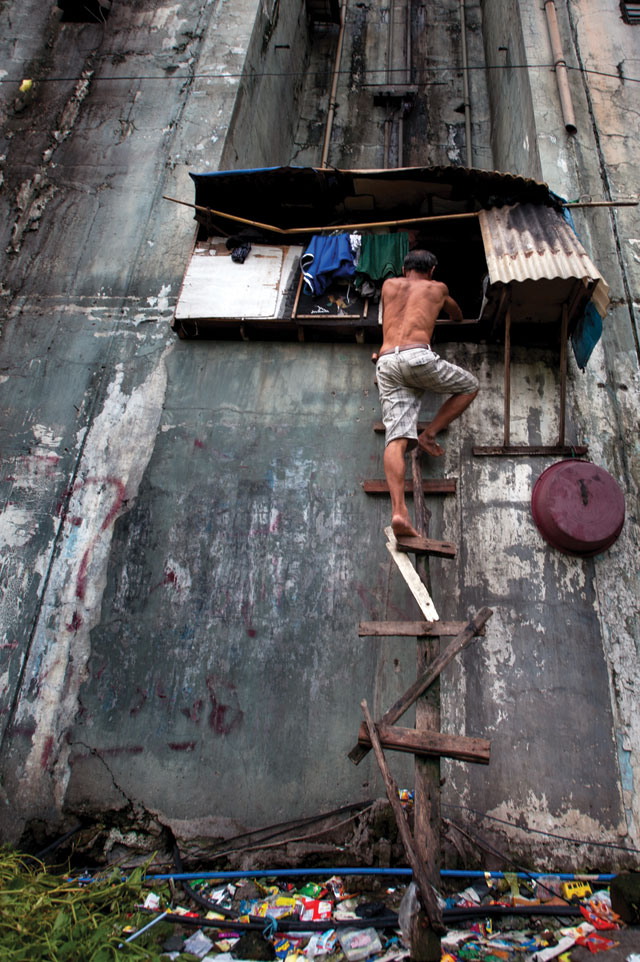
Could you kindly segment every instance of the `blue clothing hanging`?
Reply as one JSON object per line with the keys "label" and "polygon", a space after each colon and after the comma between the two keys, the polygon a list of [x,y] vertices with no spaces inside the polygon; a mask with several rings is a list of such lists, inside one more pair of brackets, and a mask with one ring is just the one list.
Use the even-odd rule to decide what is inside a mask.
{"label": "blue clothing hanging", "polygon": [[302,256],[300,262],[306,291],[314,296],[322,295],[334,278],[352,278],[355,274],[355,266],[348,233],[334,235],[314,235]]}

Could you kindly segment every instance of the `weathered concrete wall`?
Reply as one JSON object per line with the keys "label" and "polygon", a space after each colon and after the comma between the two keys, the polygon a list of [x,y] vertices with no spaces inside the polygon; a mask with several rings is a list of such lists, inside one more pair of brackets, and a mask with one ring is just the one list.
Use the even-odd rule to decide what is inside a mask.
{"label": "weathered concrete wall", "polygon": [[[105,27],[39,23],[33,2],[1,16],[5,59],[15,84],[1,84],[5,117],[5,318],[0,346],[3,473],[1,625],[3,835],[16,840],[31,821],[42,819],[51,832],[84,816],[120,813],[122,826],[169,827],[179,836],[215,836],[376,796],[382,787],[371,759],[355,770],[345,758],[359,725],[362,696],[378,714],[405,688],[414,675],[415,647],[411,639],[357,639],[358,621],[418,615],[383,546],[388,504],[363,495],[360,480],[382,476],[382,441],[370,428],[380,414],[365,346],[177,341],[167,326],[194,235],[190,211],[162,200],[163,193],[192,200],[188,170],[278,162],[319,163],[336,31],[315,28],[296,142],[285,149],[297,90],[284,78],[281,144],[269,141],[268,122],[248,137],[252,103],[271,106],[273,78],[254,88],[239,75],[278,63],[274,40],[302,53],[306,26],[283,7],[261,61],[266,16],[251,1],[116,5]],[[461,619],[485,603],[496,609],[487,631],[443,676],[443,730],[493,738],[491,768],[450,765],[444,799],[507,820],[511,850],[541,864],[604,863],[601,855],[526,834],[530,827],[609,842],[638,835],[633,675],[637,451],[627,440],[639,384],[626,289],[638,290],[634,222],[600,212],[581,217],[580,232],[613,288],[615,308],[602,346],[585,376],[571,370],[568,437],[590,443],[593,457],[614,473],[628,493],[629,520],[618,543],[604,557],[586,561],[563,557],[540,540],[529,513],[530,487],[547,462],[473,459],[471,445],[501,438],[503,372],[499,346],[442,345],[442,352],[478,373],[483,394],[445,438],[446,456],[426,471],[460,478],[457,497],[431,501],[434,535],[459,543],[456,562],[433,561],[434,596],[442,617]],[[373,108],[366,84],[385,68],[388,8],[350,7],[330,164],[380,166],[385,110]],[[522,351],[514,355],[513,440],[548,443],[556,432],[556,356]],[[421,158],[419,110],[404,125],[412,163],[456,163],[463,147],[459,76],[454,83],[429,87]],[[539,149],[543,173],[563,158],[569,179],[548,180],[568,196],[601,177],[593,123],[574,156],[556,123]],[[504,131],[491,140],[481,71],[473,71],[474,159],[494,165],[531,176],[530,155]],[[432,31],[430,70],[458,63],[459,3],[414,9],[415,29]],[[478,6],[469,3],[470,57],[481,58]],[[607,109],[589,86],[578,109],[586,116]],[[527,132],[533,145],[544,99],[537,91]],[[15,100],[20,78],[36,76],[32,100]],[[539,25],[524,22],[520,32],[527,57]],[[392,760],[399,784],[411,784],[409,761]],[[630,137],[621,151],[630,182],[635,143]],[[449,809],[447,815],[474,825],[469,814]],[[574,43],[588,43],[576,22]]]}
{"label": "weathered concrete wall", "polygon": [[540,51],[535,49],[533,35],[531,39],[531,59],[528,58],[521,21],[519,0],[500,0],[496,3],[483,1],[482,10],[488,92],[491,111],[491,143],[496,169],[510,170],[535,179],[541,179],[541,172],[532,99],[532,89],[538,82],[539,70],[526,70],[526,65],[540,62]]}
{"label": "weathered concrete wall", "polygon": [[[237,74],[252,32],[254,8],[188,4],[114,11],[106,28],[51,23],[34,48],[49,41],[61,64],[13,63],[14,76],[37,75],[33,101],[15,113],[16,82],[7,95],[6,244],[13,242],[6,277],[2,377],[5,510],[3,516],[3,826],[5,837],[17,838],[28,821],[43,818],[54,831],[63,814],[110,809],[157,813],[160,820],[209,818],[209,835],[237,816],[253,824],[375,794],[375,774],[343,764],[339,777],[332,777],[356,733],[361,711],[341,670],[345,644],[356,645],[360,684],[377,709],[400,692],[414,656],[392,639],[378,650],[356,637],[357,622],[407,598],[388,584],[388,561],[382,539],[365,563],[352,546],[352,532],[382,528],[383,505],[368,502],[358,486],[380,455],[380,441],[368,428],[376,413],[370,365],[357,347],[181,344],[167,326],[194,232],[190,212],[160,200],[163,193],[192,199],[188,170],[216,166],[235,101]],[[90,61],[94,73],[77,93],[54,78],[80,75]],[[31,32],[28,19],[6,26],[2,36]],[[210,62],[222,66],[223,77],[210,76]]]}
{"label": "weathered concrete wall", "polygon": [[299,120],[300,100],[309,53],[310,28],[305,3],[293,3],[289,0],[272,0],[259,6],[251,41],[245,60],[243,74],[220,165],[221,169],[235,169],[239,167],[286,165],[291,162],[292,141]]}
{"label": "weathered concrete wall", "polygon": [[[572,371],[572,402],[577,437],[588,439],[591,459],[611,472],[626,494],[627,520],[620,540],[609,552],[593,561],[581,591],[587,591],[591,642],[601,649],[608,678],[625,820],[620,825],[621,834],[628,830],[631,842],[637,846],[640,829],[638,801],[637,706],[631,692],[637,690],[638,587],[637,514],[640,465],[635,441],[639,385],[637,319],[640,279],[635,239],[640,231],[638,208],[603,209],[589,208],[574,212],[577,232],[611,286],[612,304],[603,335],[585,373]],[[637,33],[622,22],[618,4],[556,3],[578,131],[571,136],[564,127],[554,72],[545,66],[529,72],[529,88],[508,97],[510,119],[530,117],[534,127],[527,126],[528,145],[536,144],[542,178],[564,198],[586,200],[610,200],[638,195],[634,172],[640,141],[636,128],[628,122],[635,109],[635,94],[620,76],[618,69],[637,76]],[[507,23],[512,35],[522,35],[525,49],[518,52],[531,64],[551,64],[552,58],[544,8],[520,4],[520,21],[513,3],[485,4],[486,53],[503,43]],[[505,91],[518,83],[505,69],[503,76],[496,70],[495,88]],[[544,809],[548,794],[547,789],[531,796],[530,807]],[[501,123],[499,99],[492,97],[494,132]],[[608,714],[602,702],[596,715],[604,730]],[[602,802],[593,805],[599,819],[604,813]],[[585,667],[585,679],[590,685],[595,674]],[[510,150],[509,136],[502,137],[502,150]],[[586,652],[575,652],[584,667]],[[575,818],[571,805],[567,806],[567,819]],[[564,718],[576,718],[565,711]]]}
{"label": "weathered concrete wall", "polygon": [[[460,7],[445,1],[437,3],[408,3],[411,28],[410,69],[407,69],[407,4],[348,4],[347,23],[338,79],[335,114],[328,163],[343,168],[380,168],[384,166],[385,121],[390,119],[387,166],[411,166],[465,163],[465,130],[464,126]],[[314,27],[307,82],[301,100],[300,123],[296,134],[296,164],[320,164],[327,119],[338,27]],[[492,169],[486,86],[483,64],[480,6],[476,3],[466,4],[468,58],[475,68],[469,71],[473,154],[473,166]],[[380,88],[404,84],[417,85],[418,91],[412,107],[405,116],[402,135],[398,128],[397,101],[390,106],[373,102]],[[402,152],[397,141],[402,136]],[[393,31],[389,26],[393,15]]]}

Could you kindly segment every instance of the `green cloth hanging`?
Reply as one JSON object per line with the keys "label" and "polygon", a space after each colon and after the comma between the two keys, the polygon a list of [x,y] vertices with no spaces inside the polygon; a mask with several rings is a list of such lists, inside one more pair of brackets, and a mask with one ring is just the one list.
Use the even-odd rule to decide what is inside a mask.
{"label": "green cloth hanging", "polygon": [[356,269],[356,286],[360,287],[365,279],[369,279],[374,282],[401,275],[404,259],[409,251],[408,232],[403,231],[395,233],[375,234],[366,234],[362,236],[361,249],[360,255]]}

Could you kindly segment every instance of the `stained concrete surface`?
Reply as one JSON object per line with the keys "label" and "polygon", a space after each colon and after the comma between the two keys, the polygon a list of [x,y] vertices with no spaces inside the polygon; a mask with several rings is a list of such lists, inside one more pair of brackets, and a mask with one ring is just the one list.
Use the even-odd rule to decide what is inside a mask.
{"label": "stained concrete surface", "polygon": [[[383,546],[389,505],[361,493],[362,479],[382,476],[382,441],[370,428],[379,415],[368,349],[351,342],[339,345],[177,341],[168,326],[193,236],[191,212],[162,200],[163,194],[192,199],[188,169],[212,169],[233,149],[239,166],[282,161],[282,142],[268,132],[292,130],[295,109],[302,115],[291,157],[317,164],[329,74],[305,87],[285,84],[282,105],[265,84],[257,102],[237,97],[246,56],[253,72],[269,25],[251,3],[184,3],[115,6],[106,28],[38,21],[27,6],[3,8],[5,48],[15,76],[39,76],[33,102],[15,104],[16,88],[2,85],[6,118],[5,318],[0,349],[4,512],[2,516],[3,835],[15,841],[34,819],[54,832],[78,819],[121,819],[121,826],[217,836],[370,797],[383,791],[371,760],[355,770],[346,759],[360,721],[361,697],[380,714],[413,678],[415,651],[411,639],[358,639],[358,621],[418,616]],[[495,609],[487,631],[443,676],[443,730],[493,739],[490,769],[447,764],[444,800],[459,818],[537,864],[601,864],[627,858],[621,851],[576,847],[547,834],[586,838],[594,843],[637,844],[635,668],[638,452],[631,442],[639,376],[624,283],[638,291],[635,263],[619,261],[607,214],[583,220],[589,249],[613,286],[614,310],[586,376],[571,366],[568,435],[618,478],[627,495],[628,519],[619,542],[604,556],[586,561],[560,555],[540,539],[528,511],[531,486],[548,461],[476,460],[470,447],[501,439],[503,370],[500,345],[441,345],[442,353],[476,371],[483,389],[474,406],[446,433],[446,455],[426,472],[459,478],[456,496],[431,500],[433,536],[457,541],[457,560],[432,562],[433,594],[442,617],[460,619],[486,603]],[[331,161],[356,166],[379,166],[381,122],[363,89],[368,70],[383,67],[386,11],[354,6],[344,52],[350,72],[342,87]],[[513,357],[513,434],[515,442],[549,442],[557,428],[557,355],[520,350]],[[330,51],[333,30],[311,32],[285,4],[266,45],[285,39],[312,71],[319,36]],[[479,78],[475,80],[477,155],[490,166],[491,144],[500,149],[500,164],[525,174],[500,138]],[[446,128],[459,102],[444,85],[429,92],[433,139],[424,162],[451,163]],[[459,4],[430,9],[436,57],[454,55]],[[569,195],[579,157],[566,160],[568,179],[549,182]],[[412,783],[409,761],[392,760],[398,783]],[[419,162],[420,127],[408,124],[413,162]],[[256,140],[246,134],[256,107],[262,111]],[[539,153],[548,170],[553,144],[548,139]],[[618,236],[637,236],[631,214]],[[459,149],[463,119],[456,113],[455,150]],[[470,808],[503,822],[477,822]],[[470,22],[478,25],[480,9],[470,4]],[[476,28],[472,56],[482,56]]]}

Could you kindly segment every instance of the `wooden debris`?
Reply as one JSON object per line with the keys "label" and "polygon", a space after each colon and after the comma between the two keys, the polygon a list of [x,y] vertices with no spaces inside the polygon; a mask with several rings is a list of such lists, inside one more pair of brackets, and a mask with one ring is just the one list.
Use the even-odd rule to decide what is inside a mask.
{"label": "wooden debris", "polygon": [[[430,686],[457,654],[465,648],[494,612],[485,606],[477,614],[436,659],[432,662],[428,668],[404,694],[394,704],[382,717],[379,724],[386,725],[393,725],[408,709]],[[362,745],[356,744],[347,755],[355,765],[359,764],[368,752]]]}
{"label": "wooden debris", "polygon": [[[431,757],[447,757],[479,764],[490,764],[490,741],[486,739],[444,734],[440,732],[419,730],[379,724],[376,726],[382,748]],[[357,740],[360,745],[370,748],[371,744],[367,733],[366,726],[361,724]]]}
{"label": "wooden debris", "polygon": [[509,445],[499,446],[473,446],[472,451],[474,456],[555,456],[562,457],[583,456],[588,453],[588,447],[580,445],[554,445],[550,446],[536,445],[523,445],[519,446]]}
{"label": "wooden debris", "polygon": [[[456,492],[457,484],[457,478],[444,478],[440,479],[422,479],[422,489],[425,494],[450,494]],[[365,493],[370,494],[388,494],[389,488],[387,481],[384,479],[370,479],[362,481],[362,486]],[[413,494],[413,482],[409,479],[405,479],[405,494]]]}
{"label": "wooden debris", "polygon": [[[374,622],[360,622],[358,628],[358,636],[363,637],[383,637],[390,636],[394,637],[449,636],[455,637],[467,626],[467,622],[443,622],[439,621],[434,623],[426,621],[378,621]],[[481,627],[476,634],[485,635],[485,628]]]}
{"label": "wooden debris", "polygon": [[439,617],[432,600],[426,588],[420,579],[413,565],[404,553],[398,550],[395,537],[390,525],[383,530],[389,539],[386,546],[420,608],[425,619],[429,621],[438,621]]}
{"label": "wooden debris", "polygon": [[432,887],[427,877],[424,866],[416,854],[414,841],[410,831],[406,816],[399,798],[397,786],[389,771],[375,726],[370,715],[366,700],[362,700],[361,704],[370,741],[385,784],[387,795],[396,821],[407,859],[413,872],[413,877],[417,887],[423,907],[427,915],[431,927],[437,934],[444,934],[446,930],[442,920],[442,914]]}

